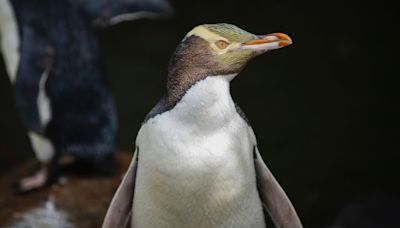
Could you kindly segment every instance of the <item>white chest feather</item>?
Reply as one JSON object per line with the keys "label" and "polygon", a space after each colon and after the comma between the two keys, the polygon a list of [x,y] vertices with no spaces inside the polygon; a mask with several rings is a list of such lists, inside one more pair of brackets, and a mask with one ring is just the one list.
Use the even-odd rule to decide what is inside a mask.
{"label": "white chest feather", "polygon": [[17,22],[12,6],[8,0],[0,0],[0,50],[3,54],[7,72],[9,76],[11,82],[14,83],[16,79],[17,70],[20,57],[19,48],[20,42],[18,29]]}
{"label": "white chest feather", "polygon": [[237,113],[229,91],[229,76],[213,76],[196,83],[173,109],[149,120],[140,130],[137,141],[139,149],[139,160],[134,201],[133,222],[135,227],[186,227],[216,227],[265,227],[263,212],[256,185],[253,157],[253,147],[255,143],[250,127]]}
{"label": "white chest feather", "polygon": [[49,122],[50,122],[52,117],[51,106],[51,102],[46,92],[46,88],[45,88],[48,77],[48,72],[46,69],[41,76],[39,83],[39,90],[37,100],[37,104],[39,115],[40,121],[43,127],[47,126]]}

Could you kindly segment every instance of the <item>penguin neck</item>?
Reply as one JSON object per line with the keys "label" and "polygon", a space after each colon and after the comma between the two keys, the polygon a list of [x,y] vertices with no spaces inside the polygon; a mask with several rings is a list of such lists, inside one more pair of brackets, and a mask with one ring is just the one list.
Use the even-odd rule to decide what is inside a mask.
{"label": "penguin neck", "polygon": [[215,126],[220,126],[230,120],[232,116],[236,114],[235,106],[230,93],[230,82],[237,74],[232,74],[228,75],[209,76],[204,79],[197,81],[194,85],[190,87],[171,111],[175,119],[185,125],[199,125],[203,128],[215,128]]}

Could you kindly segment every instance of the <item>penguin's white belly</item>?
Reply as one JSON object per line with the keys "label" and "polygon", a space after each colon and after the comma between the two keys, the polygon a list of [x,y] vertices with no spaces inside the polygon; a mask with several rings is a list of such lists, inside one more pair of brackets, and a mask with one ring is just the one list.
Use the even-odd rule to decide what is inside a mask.
{"label": "penguin's white belly", "polygon": [[[265,227],[263,212],[256,185],[251,146],[248,139],[235,134],[221,130],[212,135],[201,137],[196,137],[187,132],[178,132],[172,128],[164,128],[164,135],[152,138],[147,138],[148,144],[140,144],[139,151],[139,161],[134,200],[134,227],[140,228],[163,227],[183,227]],[[247,132],[244,122],[241,126],[234,126],[238,131],[243,133]]]}
{"label": "penguin's white belly", "polygon": [[[205,123],[198,128],[174,120],[183,118],[175,115],[174,111],[170,111],[148,121],[139,132],[137,144],[139,149],[139,156],[133,207],[133,227],[138,228],[202,228],[229,228],[264,228],[265,224],[263,211],[256,184],[253,156],[253,149],[254,143],[249,135],[251,130],[245,121],[236,113],[225,122],[219,124],[214,127]],[[192,114],[197,118],[202,113]]]}

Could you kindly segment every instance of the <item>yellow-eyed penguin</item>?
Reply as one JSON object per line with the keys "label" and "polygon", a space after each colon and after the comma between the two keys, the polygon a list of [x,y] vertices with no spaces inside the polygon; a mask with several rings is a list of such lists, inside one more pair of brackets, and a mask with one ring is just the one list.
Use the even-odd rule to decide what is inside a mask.
{"label": "yellow-eyed penguin", "polygon": [[256,138],[250,125],[243,113],[232,99],[230,92],[230,82],[244,67],[250,59],[267,51],[280,48],[292,44],[290,37],[282,33],[275,33],[267,35],[254,35],[230,24],[201,24],[188,33],[177,48],[170,61],[166,94],[147,116],[137,136],[135,153],[129,168],[111,203],[104,221],[103,228],[111,228],[125,227],[130,223],[133,228],[264,228],[266,224],[263,206],[270,215],[277,228],[300,228],[302,225],[292,204],[263,161],[257,148]]}

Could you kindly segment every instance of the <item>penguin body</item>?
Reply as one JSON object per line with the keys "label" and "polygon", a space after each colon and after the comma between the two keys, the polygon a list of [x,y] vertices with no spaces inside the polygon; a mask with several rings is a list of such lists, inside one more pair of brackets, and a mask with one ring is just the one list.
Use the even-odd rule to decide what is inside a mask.
{"label": "penguin body", "polygon": [[269,50],[280,48],[291,44],[291,40],[286,34],[278,33],[261,36],[254,35],[229,24],[200,25],[188,33],[171,57],[167,86],[167,93],[145,119],[136,139],[136,152],[129,168],[111,203],[102,228],[123,227],[130,223],[132,227],[194,228],[211,227],[216,228],[247,227],[262,228],[266,226],[264,208],[268,211],[276,226],[280,228],[302,228],[301,223],[290,201],[263,161],[257,148],[256,138],[249,123],[230,95],[230,82],[240,71],[250,59]]}
{"label": "penguin body", "polygon": [[229,95],[229,77],[223,76],[212,76],[198,82],[190,88],[174,108],[150,119],[143,125],[138,135],[137,142],[139,149],[140,164],[137,171],[136,187],[133,203],[133,227],[249,227],[260,228],[265,226],[262,204],[257,191],[253,158],[253,148],[255,144],[255,137],[245,120],[237,113],[234,102]]}
{"label": "penguin body", "polygon": [[161,0],[152,1],[147,4],[143,1],[86,1],[64,0],[59,1],[45,0],[0,0],[1,7],[0,18],[8,19],[0,21],[1,27],[2,47],[9,76],[15,90],[16,109],[23,125],[27,128],[33,149],[41,162],[48,163],[54,163],[63,154],[72,155],[77,158],[93,164],[96,169],[107,172],[111,171],[114,157],[116,152],[116,140],[117,122],[116,111],[104,65],[93,28],[98,25],[102,26],[111,25],[110,20],[118,15],[145,10],[161,15],[169,10],[167,3]]}

